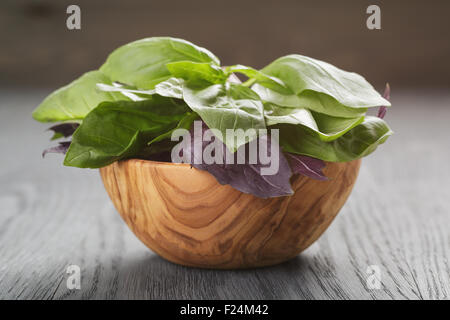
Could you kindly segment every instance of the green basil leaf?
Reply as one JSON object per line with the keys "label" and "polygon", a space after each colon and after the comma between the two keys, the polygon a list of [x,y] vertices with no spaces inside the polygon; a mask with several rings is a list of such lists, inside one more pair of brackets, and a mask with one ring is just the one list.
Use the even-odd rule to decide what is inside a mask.
{"label": "green basil leaf", "polygon": [[117,83],[113,83],[113,85],[110,85],[102,83],[97,83],[97,88],[102,91],[107,92],[114,92],[121,93],[123,96],[128,98],[133,101],[140,101],[148,99],[148,97],[153,95],[155,94],[155,90],[140,90],[133,87],[132,86],[124,85]]}
{"label": "green basil leaf", "polygon": [[109,85],[101,83],[97,84],[98,89],[103,91],[110,92],[119,92],[133,101],[139,101],[147,99],[150,96],[157,94],[161,96],[179,99],[182,99],[182,87],[184,80],[175,78],[171,78],[156,85],[154,89],[150,90],[146,90],[136,89],[135,87],[120,85],[116,83]]}
{"label": "green basil leaf", "polygon": [[[154,155],[164,153],[170,153],[170,152],[173,148],[173,147],[179,143],[178,141],[173,141],[168,139],[164,139],[164,140],[154,142],[150,145],[143,147],[141,151],[133,157],[140,159],[154,160],[155,159],[151,156]],[[170,155],[168,155],[167,161],[171,161]]]}
{"label": "green basil leaf", "polygon": [[227,80],[227,76],[220,66],[216,65],[212,63],[200,63],[188,61],[181,61],[177,62],[168,63],[166,66],[169,71],[173,76],[177,78],[181,78],[190,82],[200,84],[219,84],[223,83]]}
{"label": "green basil leaf", "polygon": [[190,108],[199,115],[209,128],[219,129],[226,141],[223,141],[231,152],[235,152],[240,146],[256,138],[257,133],[246,135],[243,137],[238,136],[235,141],[233,137],[226,136],[226,129],[242,129],[245,131],[249,129],[255,129],[256,133],[260,129],[265,129],[265,123],[263,111],[263,105],[257,94],[250,89],[239,84],[229,83],[212,85],[206,88],[193,86],[189,82],[185,82],[183,86],[183,98]]}
{"label": "green basil leaf", "polygon": [[301,55],[289,55],[276,60],[261,70],[264,73],[281,79],[290,90],[296,95],[301,95],[304,91],[309,90],[322,93],[330,96],[337,100],[342,105],[355,108],[362,108],[384,106],[390,106],[390,102],[385,99],[361,76],[355,73],[344,71],[328,63]]}
{"label": "green basil leaf", "polygon": [[176,127],[162,134],[161,134],[149,142],[148,145],[154,144],[154,143],[162,141],[166,139],[170,139],[173,132],[178,129],[184,129],[189,130],[193,122],[197,119],[198,119],[198,115],[195,113],[189,112],[185,114],[185,115],[178,123]]}
{"label": "green basil leaf", "polygon": [[209,51],[184,40],[167,37],[155,37],[140,40],[127,44],[117,49],[111,53],[105,63],[101,66],[100,70],[114,81],[126,83],[142,89],[153,89],[155,85],[172,77],[166,66],[169,63],[179,61],[205,62],[220,65],[219,59]]}
{"label": "green basil leaf", "polygon": [[270,126],[282,123],[298,125],[302,125],[310,128],[317,131],[318,129],[317,124],[312,114],[308,109],[300,108],[290,108],[280,107],[274,104],[270,103],[264,103],[264,113],[266,121],[266,125]]}
{"label": "green basil leaf", "polygon": [[332,116],[346,118],[354,118],[363,116],[367,112],[367,108],[355,108],[344,106],[332,97],[322,93],[309,90],[304,91],[301,95],[289,94],[283,94],[265,87],[259,84],[254,84],[251,88],[260,96],[262,100],[273,103],[280,106],[292,108],[306,108],[314,111]]}
{"label": "green basil leaf", "polygon": [[319,113],[312,112],[314,118],[317,124],[319,132],[318,133],[321,140],[326,141],[332,141],[340,137],[349,131],[363,122],[365,118],[365,116],[358,117],[354,118],[342,118],[334,117]]}
{"label": "green basil leaf", "polygon": [[283,151],[308,156],[326,161],[335,162],[342,162],[354,160],[368,155],[374,151],[378,146],[386,141],[389,136],[393,133],[387,124],[380,118],[371,116],[367,116],[362,123],[358,125],[334,141],[329,142],[321,141],[317,135],[311,133],[309,130],[302,126],[287,124],[280,124],[272,127],[280,130],[280,144],[283,149]]}
{"label": "green basil leaf", "polygon": [[180,99],[184,98],[183,97],[183,83],[184,83],[182,79],[175,78],[171,78],[161,83],[160,83],[155,86],[155,93],[165,97],[170,97]]}
{"label": "green basil leaf", "polygon": [[64,165],[85,168],[97,168],[105,166],[115,161],[139,155],[151,140],[176,127],[190,110],[183,102],[176,100],[156,95],[147,100],[136,102],[105,102],[101,104],[87,115],[82,123],[75,132],[71,144],[64,161]]}
{"label": "green basil leaf", "polygon": [[331,141],[338,138],[359,124],[364,121],[364,116],[355,118],[340,118],[309,111],[308,109],[298,108],[297,109],[280,107],[269,103],[264,103],[264,112],[267,126],[285,123],[286,124],[301,125],[307,128],[317,135],[323,141]]}
{"label": "green basil leaf", "polygon": [[280,79],[267,75],[260,71],[253,68],[241,65],[235,65],[224,68],[227,73],[239,73],[243,74],[248,77],[250,81],[253,80],[258,83],[259,83],[265,87],[287,94],[291,93],[291,92]]}
{"label": "green basil leaf", "polygon": [[50,94],[34,111],[32,115],[34,119],[43,122],[51,122],[83,119],[86,115],[100,103],[104,101],[130,100],[119,93],[109,92],[104,92],[97,89],[96,84],[99,83],[111,84],[110,79],[99,71],[92,71],[86,73],[79,78],[68,85],[57,90]]}
{"label": "green basil leaf", "polygon": [[171,138],[172,134],[176,129],[180,129],[182,128],[188,130],[190,129],[193,122],[198,119],[198,115],[192,112],[188,112],[178,123],[176,127],[166,132],[161,134],[152,140],[136,154],[136,157],[146,159],[150,158],[153,159],[152,155],[165,152],[165,153],[170,152],[175,145],[178,144],[178,141],[172,141]]}

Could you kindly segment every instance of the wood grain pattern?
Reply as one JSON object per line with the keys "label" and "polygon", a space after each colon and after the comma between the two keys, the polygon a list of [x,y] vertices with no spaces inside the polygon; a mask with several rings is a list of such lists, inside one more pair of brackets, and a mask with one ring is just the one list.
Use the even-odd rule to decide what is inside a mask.
{"label": "wood grain pattern", "polygon": [[[36,123],[30,118],[30,112],[51,90],[44,91],[0,90],[0,271],[0,299],[450,299],[450,199],[449,194],[450,166],[445,164],[450,155],[448,128],[450,97],[448,91],[393,91],[393,106],[385,116],[396,133],[373,154],[363,160],[357,181],[350,197],[326,232],[304,252],[287,262],[271,267],[240,270],[215,270],[188,268],[168,262],[149,250],[127,227],[108,198],[97,171],[64,167],[60,155],[49,155],[43,160],[40,152],[49,145],[50,132],[43,132],[49,125]],[[81,290],[68,290],[66,269],[71,263],[81,267]],[[367,267],[376,264],[381,270],[381,289],[370,289],[366,283],[368,276]]]}
{"label": "wood grain pattern", "polygon": [[131,229],[141,241],[158,254],[170,261],[188,266],[226,269],[259,267],[277,264],[293,258],[315,241],[327,228],[347,199],[357,178],[361,160],[344,163],[328,163],[324,173],[331,179],[327,181],[319,181],[297,175],[292,178],[293,196],[268,199],[262,199],[239,191],[229,186],[220,185],[213,176],[206,172],[192,168],[187,164],[176,164],[132,159],[115,163],[100,169],[103,182],[108,193],[118,211]]}

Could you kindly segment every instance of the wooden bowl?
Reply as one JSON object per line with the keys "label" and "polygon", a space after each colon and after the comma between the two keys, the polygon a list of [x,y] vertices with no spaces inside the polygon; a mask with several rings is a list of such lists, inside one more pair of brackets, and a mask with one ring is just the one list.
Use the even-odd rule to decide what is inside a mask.
{"label": "wooden bowl", "polygon": [[207,172],[192,168],[187,164],[177,164],[133,159],[114,163],[99,170],[105,187],[118,212],[138,238],[152,250],[164,258],[175,263],[193,267],[226,269],[258,267],[277,264],[294,257],[314,242],[326,229],[344,204],[350,193],[357,177],[361,160],[343,163],[328,163],[324,171],[330,181],[319,181],[301,176],[294,176],[291,181],[294,192],[292,196],[267,199],[262,199],[241,192],[227,185],[220,185],[213,176]]}

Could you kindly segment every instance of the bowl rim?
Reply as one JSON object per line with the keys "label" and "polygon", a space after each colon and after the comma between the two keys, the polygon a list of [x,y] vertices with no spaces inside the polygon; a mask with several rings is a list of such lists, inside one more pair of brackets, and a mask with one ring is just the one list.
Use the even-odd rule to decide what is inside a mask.
{"label": "bowl rim", "polygon": [[[191,164],[187,163],[175,163],[171,162],[159,161],[150,160],[134,158],[129,158],[131,159],[125,159],[117,161],[115,162],[135,162],[133,163],[140,162],[158,166],[170,166],[189,167],[193,167]],[[113,165],[115,163],[114,161]]]}

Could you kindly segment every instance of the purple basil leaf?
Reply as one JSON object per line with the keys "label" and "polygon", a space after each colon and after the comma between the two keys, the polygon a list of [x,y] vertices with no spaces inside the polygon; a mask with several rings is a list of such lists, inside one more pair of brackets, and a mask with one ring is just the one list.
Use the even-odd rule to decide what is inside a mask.
{"label": "purple basil leaf", "polygon": [[42,154],[42,157],[46,157],[44,156],[48,153],[56,153],[65,154],[67,151],[71,143],[71,141],[67,141],[63,142],[58,142],[60,143],[56,146],[49,148],[45,149]]}
{"label": "purple basil leaf", "polygon": [[79,126],[79,123],[62,123],[53,126],[47,129],[47,130],[51,130],[54,132],[54,136],[50,139],[53,140],[63,137],[70,137]]}
{"label": "purple basil leaf", "polygon": [[[378,114],[377,116],[382,119],[383,119],[386,114],[387,110],[387,107],[385,106],[381,106],[379,109]],[[383,98],[384,98],[389,101],[390,101],[390,87],[388,83],[387,82],[384,93],[383,94]]]}
{"label": "purple basil leaf", "polygon": [[325,162],[319,159],[314,158],[302,155],[293,154],[289,153],[286,153],[293,173],[303,175],[314,179],[323,181],[328,179],[321,170],[326,166]]}
{"label": "purple basil leaf", "polygon": [[[191,154],[191,165],[198,169],[207,171],[215,177],[219,183],[223,185],[228,184],[234,188],[244,193],[248,193],[261,198],[267,198],[292,195],[293,191],[290,184],[290,179],[292,172],[288,162],[280,148],[279,151],[279,168],[277,173],[273,175],[261,175],[261,168],[270,166],[270,164],[263,165],[260,161],[258,153],[257,164],[250,164],[248,148],[249,144],[244,145],[239,148],[237,152],[233,154],[234,158],[234,164],[225,164],[225,158],[226,146],[219,141],[222,148],[223,164],[195,164],[194,161],[195,154],[192,140],[185,150]],[[241,148],[246,148],[244,164],[237,164],[237,157]],[[266,141],[262,145],[267,147],[267,154],[270,158],[270,149],[271,139],[265,136],[257,138]],[[203,141],[202,148],[202,154],[205,147],[212,143],[211,141]],[[203,136],[204,131],[209,128],[203,123],[201,133]],[[191,139],[194,139],[194,129],[191,127]],[[212,141],[217,138],[213,136]],[[254,140],[255,143],[260,140]],[[201,137],[196,138],[201,140]]]}

